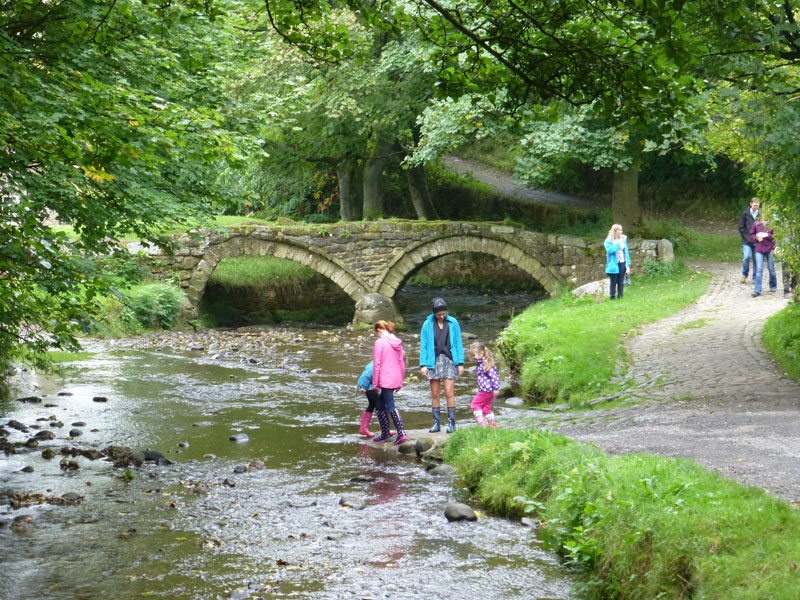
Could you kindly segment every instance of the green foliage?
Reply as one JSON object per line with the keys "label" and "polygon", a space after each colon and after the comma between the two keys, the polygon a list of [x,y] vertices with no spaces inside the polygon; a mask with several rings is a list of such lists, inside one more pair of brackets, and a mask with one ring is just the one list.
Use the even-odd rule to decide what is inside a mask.
{"label": "green foliage", "polygon": [[111,294],[99,298],[99,313],[92,327],[92,333],[104,337],[115,337],[136,334],[148,329],[172,329],[186,301],[185,292],[174,284],[163,282],[149,282],[132,286],[123,292],[115,291]]}
{"label": "green foliage", "polygon": [[561,554],[581,575],[578,591],[583,598],[622,598],[649,600],[656,598],[722,598],[740,600],[755,598],[795,599],[798,578],[789,558],[800,553],[800,514],[789,505],[756,488],[741,486],[692,462],[633,454],[610,458],[595,447],[577,444],[547,431],[466,429],[455,432],[445,448],[445,460],[455,466],[468,487],[483,505],[504,516],[515,517],[528,513],[538,520],[547,546]]}
{"label": "green foliage", "polygon": [[794,302],[768,320],[762,332],[762,341],[767,349],[791,378],[800,379],[800,304]]}
{"label": "green foliage", "polygon": [[[213,209],[227,195],[215,185],[221,167],[239,167],[248,153],[259,154],[250,137],[238,134],[248,128],[225,91],[235,64],[247,51],[235,43],[241,35],[220,11],[239,4],[215,2],[213,10],[191,0],[168,3],[27,0],[0,3],[0,148],[0,273],[7,274],[0,293],[0,362],[12,356],[33,360],[49,347],[75,349],[79,332],[91,318],[94,296],[108,287],[107,271],[92,259],[114,254],[114,241],[131,232],[141,239],[159,241],[159,229]],[[53,216],[78,234],[70,240],[47,225]]]}
{"label": "green foliage", "polygon": [[570,293],[537,303],[513,319],[499,337],[497,346],[509,368],[521,375],[521,387],[526,394],[543,401],[567,401],[577,405],[610,390],[608,382],[617,368],[622,348],[623,334],[639,325],[656,321],[692,303],[705,291],[709,279],[707,275],[696,273],[677,263],[668,274],[648,276],[632,275],[633,284],[626,288],[624,301],[595,303],[591,298],[574,299]]}

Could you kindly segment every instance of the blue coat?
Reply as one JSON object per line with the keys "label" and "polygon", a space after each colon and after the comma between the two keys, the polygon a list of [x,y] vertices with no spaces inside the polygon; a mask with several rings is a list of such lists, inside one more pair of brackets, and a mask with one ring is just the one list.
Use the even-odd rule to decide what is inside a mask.
{"label": "blue coat", "polygon": [[609,274],[615,274],[619,273],[618,261],[616,255],[617,251],[624,247],[624,252],[626,267],[629,268],[631,264],[627,240],[626,236],[623,240],[617,241],[610,239],[605,240],[604,245],[607,252],[606,273]]}
{"label": "blue coat", "polygon": [[[420,368],[424,366],[431,370],[435,368],[435,347],[433,325],[434,327],[434,315],[431,313],[422,325],[420,341]],[[449,322],[450,334],[450,351],[453,358],[454,365],[464,365],[464,352],[460,327],[456,319],[448,315],[444,318]]]}
{"label": "blue coat", "polygon": [[357,384],[360,389],[368,390],[373,389],[372,379],[373,377],[373,361],[370,361],[366,366],[363,372],[359,378]]}

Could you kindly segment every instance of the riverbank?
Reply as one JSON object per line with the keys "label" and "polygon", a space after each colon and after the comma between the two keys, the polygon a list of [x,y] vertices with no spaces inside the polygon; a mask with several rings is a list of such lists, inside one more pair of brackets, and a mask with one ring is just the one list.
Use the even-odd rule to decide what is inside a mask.
{"label": "riverbank", "polygon": [[800,553],[800,513],[760,489],[742,486],[687,460],[632,454],[612,458],[592,445],[579,444],[544,430],[489,430],[472,428],[454,433],[445,449],[445,460],[454,465],[477,501],[497,514],[518,518],[526,513],[538,520],[548,547],[559,552],[569,565],[576,567],[584,578],[576,590],[585,598],[623,598],[649,600],[654,598],[797,599],[800,580],[795,559]]}

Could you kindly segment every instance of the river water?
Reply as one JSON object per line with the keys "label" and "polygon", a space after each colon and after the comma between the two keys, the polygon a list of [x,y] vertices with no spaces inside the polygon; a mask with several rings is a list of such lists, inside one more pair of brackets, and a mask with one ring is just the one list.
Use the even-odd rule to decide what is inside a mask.
{"label": "river water", "polygon": [[[191,337],[165,336],[113,343],[88,340],[89,359],[67,364],[61,377],[23,373],[17,395],[35,394],[44,399],[39,405],[12,400],[0,409],[2,426],[10,419],[52,430],[57,438],[42,442],[36,450],[0,457],[1,599],[278,598],[459,598],[568,599],[570,581],[554,556],[543,551],[535,531],[505,519],[486,517],[474,523],[448,523],[442,513],[448,503],[469,498],[453,479],[429,474],[418,461],[363,444],[356,428],[365,403],[354,382],[371,355],[372,336],[343,327],[323,330],[306,328],[214,332]],[[497,315],[525,307],[532,299],[522,293],[495,299],[480,294],[447,292],[451,310],[466,331],[490,342],[507,321]],[[45,461],[41,450],[66,446],[101,450],[112,443],[161,451],[173,465],[131,468],[132,480],[106,461],[77,457],[78,470],[61,469],[61,455]],[[411,290],[398,299],[409,329],[401,334],[410,365],[417,365],[419,328],[431,293]],[[396,397],[408,429],[430,427],[428,384],[412,380]],[[55,497],[72,491],[83,497],[77,506],[33,505],[14,510],[6,502],[14,491]],[[458,426],[467,426],[471,417],[468,406],[475,389],[474,374],[457,381]],[[37,431],[10,430],[9,441],[24,441]],[[342,496],[355,498],[364,508],[341,507]],[[234,473],[257,459],[266,467]],[[23,514],[34,518],[27,526],[11,526]],[[228,441],[236,433],[248,434],[246,444]],[[500,423],[510,409],[497,408]],[[76,428],[82,435],[66,439]]]}

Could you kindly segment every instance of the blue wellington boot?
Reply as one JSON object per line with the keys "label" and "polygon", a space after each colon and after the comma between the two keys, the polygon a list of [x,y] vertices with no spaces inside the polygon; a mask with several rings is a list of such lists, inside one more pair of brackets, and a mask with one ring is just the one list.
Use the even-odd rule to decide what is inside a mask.
{"label": "blue wellington boot", "polygon": [[441,408],[432,408],[432,412],[434,421],[434,426],[428,431],[432,433],[439,432],[441,428],[440,426],[441,418]]}

